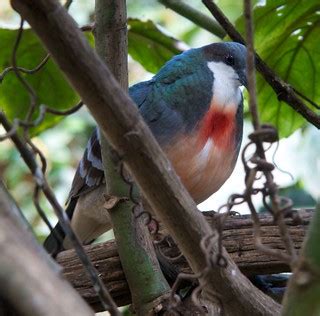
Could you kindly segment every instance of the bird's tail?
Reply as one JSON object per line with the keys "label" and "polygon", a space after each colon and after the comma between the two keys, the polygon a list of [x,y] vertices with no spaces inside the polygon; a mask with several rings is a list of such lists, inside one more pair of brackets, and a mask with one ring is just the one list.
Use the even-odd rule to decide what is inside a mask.
{"label": "bird's tail", "polygon": [[[63,246],[63,242],[65,238],[65,234],[59,221],[57,224],[45,240],[43,246],[49,254],[53,256],[54,257],[60,252],[64,250]],[[66,209],[66,212],[69,218],[70,219],[71,219],[75,208],[76,202],[77,199],[72,199],[69,203]]]}

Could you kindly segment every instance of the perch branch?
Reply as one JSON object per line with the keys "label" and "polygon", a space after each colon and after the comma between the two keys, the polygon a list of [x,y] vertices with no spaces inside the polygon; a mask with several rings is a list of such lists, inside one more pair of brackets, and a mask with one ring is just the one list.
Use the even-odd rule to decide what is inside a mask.
{"label": "perch branch", "polygon": [[[223,244],[226,248],[228,252],[244,274],[250,276],[261,274],[272,274],[291,271],[289,265],[285,262],[279,259],[257,250],[254,241],[252,220],[249,215],[230,217],[224,225],[223,234]],[[116,245],[114,241],[113,241],[86,246],[86,250],[91,259],[100,273],[103,280],[117,304],[121,306],[131,303],[131,298],[128,286],[119,258]],[[88,278],[87,278],[79,260],[73,250],[69,250],[63,252],[58,255],[57,260],[63,266],[65,276],[83,297],[97,312],[102,310],[97,297]],[[259,218],[261,225],[263,244],[283,251],[284,247],[282,240],[277,227],[274,223],[272,215],[260,215]],[[293,239],[295,248],[298,250],[301,248],[307,228],[314,212],[310,211],[303,212],[299,211],[301,221],[286,219],[286,221]],[[172,262],[177,271],[191,273],[191,270],[184,256]],[[179,251],[169,238],[170,243],[163,243],[161,248],[163,253],[167,256],[174,257]],[[214,225],[216,215],[212,212],[204,212],[205,216],[210,225]],[[162,226],[160,226],[160,233],[167,236]]]}

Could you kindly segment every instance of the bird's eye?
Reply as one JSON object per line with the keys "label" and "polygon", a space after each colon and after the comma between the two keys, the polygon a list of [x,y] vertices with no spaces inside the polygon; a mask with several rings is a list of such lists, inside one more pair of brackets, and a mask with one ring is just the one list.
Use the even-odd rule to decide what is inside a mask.
{"label": "bird's eye", "polygon": [[233,66],[235,64],[235,60],[233,56],[232,55],[228,55],[225,57],[225,61],[227,65]]}

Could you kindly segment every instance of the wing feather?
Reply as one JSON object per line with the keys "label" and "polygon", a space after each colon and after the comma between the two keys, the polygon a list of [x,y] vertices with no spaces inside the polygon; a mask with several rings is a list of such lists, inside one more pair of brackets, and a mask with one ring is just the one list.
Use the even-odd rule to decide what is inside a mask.
{"label": "wing feather", "polygon": [[[206,67],[192,67],[179,56],[174,60],[176,61],[167,63],[159,73],[155,77],[148,81],[142,82],[130,87],[129,94],[138,107],[141,114],[145,121],[160,144],[164,147],[174,141],[175,135],[189,133],[196,127],[200,119],[209,107],[212,95],[212,83],[208,78],[212,78],[212,72]],[[102,164],[99,134],[96,129],[93,133],[87,145],[85,152],[76,172],[69,197],[69,200],[92,190],[104,182],[104,173]]]}

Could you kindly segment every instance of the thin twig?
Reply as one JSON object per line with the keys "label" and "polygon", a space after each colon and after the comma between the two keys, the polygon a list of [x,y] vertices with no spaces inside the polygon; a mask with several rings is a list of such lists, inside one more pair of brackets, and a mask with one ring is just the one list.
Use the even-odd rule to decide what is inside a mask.
{"label": "thin twig", "polygon": [[320,109],[320,106],[316,103],[313,101],[308,97],[304,95],[295,88],[293,86],[292,90],[293,89],[295,93],[305,100],[309,103],[314,107],[317,109]]}
{"label": "thin twig", "polygon": [[195,23],[195,24],[208,31],[220,38],[224,38],[226,34],[225,30],[213,19],[210,17],[197,10],[180,0],[158,0],[160,3],[174,11],[180,15]]}
{"label": "thin twig", "polygon": [[89,23],[91,24],[82,25],[84,26],[80,27],[80,30],[84,32],[88,32],[93,31],[94,27],[95,27],[95,23]]}
{"label": "thin twig", "polygon": [[[39,116],[33,121],[27,121],[18,119],[14,119],[12,126],[11,124],[11,129],[2,135],[0,135],[0,141],[2,141],[6,139],[11,138],[12,135],[16,133],[19,127],[29,128],[38,126],[42,123],[45,117],[46,113],[48,113],[60,116],[65,116],[70,115],[74,113],[80,109],[83,105],[83,101],[79,101],[79,103],[67,110],[59,111],[61,110],[56,110],[45,105],[41,105],[39,109]],[[31,141],[28,135],[24,135],[24,138],[25,136],[27,142]],[[4,112],[0,112],[4,116]],[[32,144],[29,145],[33,146]]]}
{"label": "thin twig", "polygon": [[19,67],[19,66],[15,68],[12,66],[5,68],[1,74],[0,75],[0,83],[2,82],[4,78],[7,74],[15,69],[23,73],[29,74],[33,74],[37,72],[43,68],[46,64],[50,58],[50,56],[48,53],[43,60],[34,68],[32,69],[28,69],[23,67]]}
{"label": "thin twig", "polygon": [[[28,69],[23,67],[18,66],[14,67],[15,66],[10,66],[4,69],[0,74],[0,84],[4,80],[5,76],[12,71],[17,70],[20,72],[31,75],[34,74],[43,68],[47,63],[50,59],[50,54],[47,54],[43,59],[36,67],[32,69]],[[92,24],[87,24],[80,27],[80,31],[87,32],[92,31],[94,27],[94,23],[90,23]],[[71,6],[72,1],[68,0],[65,5],[69,8],[70,4]],[[19,29],[19,34],[21,31],[21,29]]]}
{"label": "thin twig", "polygon": [[[244,0],[244,12],[246,24],[247,42],[247,65],[248,79],[249,101],[249,109],[251,113],[254,130],[257,131],[261,130],[257,108],[255,75],[255,70],[254,63],[255,63],[253,35],[253,24],[251,4],[251,0]],[[271,199],[273,214],[278,225],[279,229],[289,255],[291,258],[291,262],[295,261],[296,255],[293,244],[284,221],[284,215],[281,207],[276,184],[274,183],[271,171],[267,168],[263,170],[266,180],[266,187]],[[262,161],[266,163],[266,157],[261,139],[258,136],[255,143],[257,148],[256,155],[261,160],[255,160],[258,162]],[[251,200],[251,195],[248,191],[247,198],[248,205],[252,213],[253,218],[256,225],[259,220],[256,215],[255,209]],[[260,238],[258,238],[258,244],[260,244]],[[250,187],[252,188],[253,181]],[[255,174],[253,178],[255,180]]]}
{"label": "thin twig", "polygon": [[251,14],[251,2],[251,0],[244,1],[244,13],[246,21],[247,45],[247,75],[249,98],[249,109],[251,114],[254,130],[260,129],[260,123],[257,108],[256,86],[255,65],[254,53],[253,32],[253,24]]}
{"label": "thin twig", "polygon": [[37,96],[34,90],[30,84],[28,83],[26,79],[22,77],[18,69],[17,62],[17,51],[20,44],[23,32],[24,19],[21,18],[20,23],[20,25],[17,36],[14,46],[12,54],[12,64],[13,70],[17,78],[22,84],[27,91],[29,95],[30,99],[30,105],[27,113],[25,119],[28,122],[31,118],[35,110],[37,101]]}
{"label": "thin twig", "polygon": [[61,116],[65,116],[70,115],[76,112],[83,106],[83,102],[81,101],[80,100],[77,104],[69,109],[60,111],[49,107],[46,105],[40,105],[39,111],[39,115],[37,119],[35,119],[32,123],[33,126],[37,126],[41,124],[45,118],[46,113],[55,114],[53,115]]}

